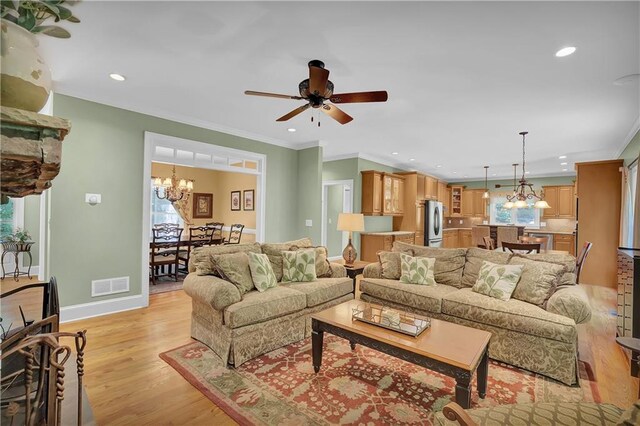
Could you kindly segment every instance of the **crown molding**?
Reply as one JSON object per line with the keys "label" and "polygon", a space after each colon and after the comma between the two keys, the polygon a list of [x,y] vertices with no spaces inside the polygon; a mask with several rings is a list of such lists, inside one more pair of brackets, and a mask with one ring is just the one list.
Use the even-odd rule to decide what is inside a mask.
{"label": "crown molding", "polygon": [[632,126],[626,137],[621,145],[615,153],[615,158],[619,158],[627,146],[633,138],[640,130],[640,115],[638,117]]}
{"label": "crown molding", "polygon": [[[538,179],[542,179],[554,177],[576,177],[576,172],[575,171],[571,172],[564,172],[548,174],[538,176],[536,175],[533,176],[527,175],[526,179],[529,180]],[[484,176],[482,177],[455,179],[450,179],[446,181],[449,183],[458,183],[473,182],[484,181]],[[497,181],[506,181],[504,180],[513,181],[513,176],[503,177],[494,177],[487,179],[488,182]],[[517,178],[520,179],[520,177]]]}

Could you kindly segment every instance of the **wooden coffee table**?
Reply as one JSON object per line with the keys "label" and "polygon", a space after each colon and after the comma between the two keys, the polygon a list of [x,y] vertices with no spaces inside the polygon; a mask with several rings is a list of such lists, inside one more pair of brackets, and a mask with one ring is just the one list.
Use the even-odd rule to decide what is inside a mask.
{"label": "wooden coffee table", "polygon": [[488,371],[488,344],[492,333],[432,318],[430,327],[417,337],[407,335],[381,327],[352,319],[352,309],[366,302],[352,300],[311,315],[312,321],[312,352],[314,371],[318,373],[321,367],[324,331],[348,340],[354,350],[357,343],[451,377],[456,380],[455,401],[464,408],[469,408],[471,401],[471,381],[473,373],[477,371],[478,392],[481,399],[486,395]]}

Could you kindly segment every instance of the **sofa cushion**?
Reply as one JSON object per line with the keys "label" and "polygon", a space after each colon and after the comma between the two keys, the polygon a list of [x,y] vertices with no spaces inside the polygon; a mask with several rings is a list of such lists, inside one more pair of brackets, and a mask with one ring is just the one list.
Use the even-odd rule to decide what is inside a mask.
{"label": "sofa cushion", "polygon": [[[611,404],[601,404],[589,402],[541,402],[539,403],[524,403],[472,409],[465,411],[477,425],[504,425],[508,426],[517,425],[539,426],[560,425],[574,425],[589,426],[616,425],[622,410]],[[459,422],[446,419],[442,412],[438,412],[435,417],[439,426],[459,426]]]}
{"label": "sofa cushion", "polygon": [[258,291],[263,292],[270,288],[277,287],[277,281],[270,262],[266,254],[260,253],[252,253],[248,253],[250,271],[254,286]]}
{"label": "sofa cushion", "polygon": [[571,285],[573,286],[564,286],[557,289],[552,296],[547,300],[546,311],[572,318],[578,324],[586,323],[591,319],[592,311],[587,294],[585,292],[583,286]]}
{"label": "sofa cushion", "polygon": [[440,284],[433,286],[404,284],[396,280],[368,278],[363,278],[360,282],[360,290],[364,293],[379,299],[385,300],[428,312],[437,313],[441,312],[442,299],[444,295],[457,291],[458,289],[454,287]]}
{"label": "sofa cushion", "polygon": [[484,261],[480,270],[478,279],[472,289],[474,292],[499,299],[505,301],[509,300],[518,283],[523,269],[523,265],[500,265]]}
{"label": "sofa cushion", "polygon": [[514,257],[509,262],[510,265],[524,265],[521,278],[513,294],[513,298],[534,304],[541,307],[545,306],[548,299],[553,293],[558,285],[562,276],[566,270],[566,266],[558,264],[531,260],[520,257]]}
{"label": "sofa cushion", "polygon": [[393,245],[393,251],[405,253],[420,257],[424,257],[435,258],[434,274],[436,283],[462,288],[462,281],[467,249],[453,249],[437,248],[414,245],[396,241]]}
{"label": "sofa cushion", "polygon": [[532,260],[553,263],[564,265],[567,269],[560,281],[560,285],[576,285],[576,258],[568,253],[533,253],[531,254],[515,254],[514,257],[520,257]]}
{"label": "sofa cushion", "polygon": [[314,248],[309,248],[307,249],[301,249],[294,251],[283,251],[283,271],[282,282],[311,282],[317,280],[316,271],[316,264],[315,266],[316,254]]}
{"label": "sofa cushion", "polygon": [[407,284],[413,284],[435,286],[436,284],[434,277],[434,268],[435,260],[434,258],[420,257],[415,257],[402,253],[401,256],[401,266],[402,274],[400,278],[400,282]]}
{"label": "sofa cushion", "polygon": [[317,246],[319,247],[315,247],[315,264],[316,276],[319,278],[326,278],[331,277],[333,272],[331,264],[328,258],[328,248],[321,246]]}
{"label": "sofa cushion", "polygon": [[380,277],[387,279],[400,279],[401,275],[401,252],[392,252],[382,251],[378,252],[378,256],[380,268]]}
{"label": "sofa cushion", "polygon": [[255,288],[251,274],[248,255],[244,252],[235,252],[237,253],[232,253],[216,255],[211,256],[212,260],[219,275],[224,279],[236,285],[241,294],[243,294],[254,289]]}
{"label": "sofa cushion", "polygon": [[231,328],[237,328],[248,325],[262,322],[299,311],[306,307],[306,298],[304,293],[288,288],[281,286],[269,289],[264,292],[253,291],[246,293],[241,301],[227,307],[224,312],[224,320],[226,325]]}
{"label": "sofa cushion", "polygon": [[322,278],[311,282],[291,283],[281,284],[281,286],[295,290],[305,294],[306,298],[306,307],[313,307],[338,298],[353,292],[353,280],[350,278]]}
{"label": "sofa cushion", "polygon": [[537,306],[515,299],[504,301],[476,293],[469,289],[459,289],[461,290],[444,295],[442,302],[442,313],[475,322],[532,335],[569,343],[573,343],[577,337],[575,322],[569,318],[548,312]]}
{"label": "sofa cushion", "polygon": [[282,252],[285,251],[297,250],[299,248],[307,248],[312,246],[312,242],[310,238],[306,237],[301,239],[280,243],[265,243],[261,245],[262,252],[268,256],[275,274],[278,281],[282,281],[283,269],[283,261]]}
{"label": "sofa cushion", "polygon": [[469,248],[466,253],[466,260],[462,280],[462,287],[471,287],[476,283],[481,266],[485,260],[495,264],[507,264],[512,255],[512,254],[499,251],[495,251],[478,248]]}
{"label": "sofa cushion", "polygon": [[244,244],[221,245],[197,247],[191,251],[189,263],[189,272],[195,272],[199,275],[218,275],[213,262],[212,257],[214,255],[229,254],[239,252],[249,252],[260,253],[261,251],[260,243],[242,243]]}

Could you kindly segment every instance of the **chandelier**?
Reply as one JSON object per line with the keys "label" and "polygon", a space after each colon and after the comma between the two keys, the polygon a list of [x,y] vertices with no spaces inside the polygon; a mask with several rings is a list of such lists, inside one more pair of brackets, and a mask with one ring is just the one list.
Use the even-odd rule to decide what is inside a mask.
{"label": "chandelier", "polygon": [[193,180],[177,179],[176,175],[175,164],[173,167],[172,176],[164,179],[157,177],[154,178],[155,195],[160,199],[166,199],[172,203],[182,200],[187,200],[193,188]]}
{"label": "chandelier", "polygon": [[528,207],[527,200],[536,200],[534,204],[534,208],[545,209],[550,207],[548,203],[544,200],[542,196],[537,194],[533,188],[533,184],[529,183],[525,178],[525,137],[529,133],[525,131],[519,133],[522,137],[522,151],[523,155],[522,172],[522,176],[518,183],[516,183],[516,169],[518,164],[513,164],[514,168],[514,190],[513,194],[507,197],[507,202],[502,206],[507,209],[514,208],[524,208]]}

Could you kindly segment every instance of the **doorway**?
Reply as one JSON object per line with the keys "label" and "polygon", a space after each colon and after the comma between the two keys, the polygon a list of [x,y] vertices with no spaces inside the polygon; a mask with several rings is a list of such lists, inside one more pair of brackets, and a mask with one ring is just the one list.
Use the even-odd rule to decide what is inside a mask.
{"label": "doorway", "polygon": [[331,181],[323,181],[322,200],[322,213],[321,244],[327,248],[329,260],[333,260],[342,258],[342,252],[348,241],[348,232],[337,231],[337,222],[339,213],[353,213],[353,180],[333,180]]}

